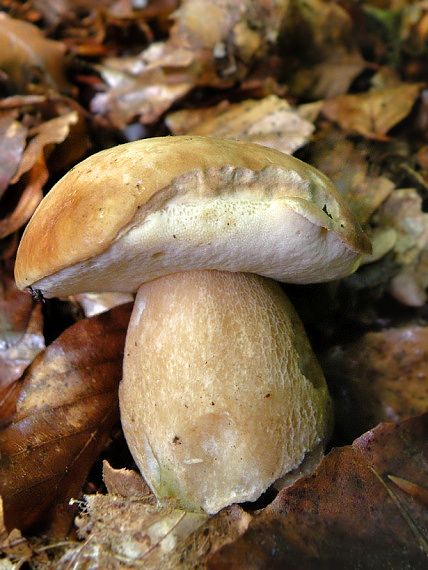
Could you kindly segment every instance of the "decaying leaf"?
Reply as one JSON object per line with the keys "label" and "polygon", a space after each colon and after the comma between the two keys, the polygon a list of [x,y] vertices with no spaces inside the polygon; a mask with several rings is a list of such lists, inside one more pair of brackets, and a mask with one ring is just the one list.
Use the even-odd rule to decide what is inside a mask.
{"label": "decaying leaf", "polygon": [[6,526],[10,528],[49,527],[50,534],[61,535],[67,532],[74,512],[68,505],[69,498],[78,496],[89,469],[107,440],[111,427],[118,420],[117,390],[122,371],[123,349],[131,305],[124,305],[100,316],[80,321],[68,329],[41,354],[36,359],[23,377],[14,415],[10,424],[0,432],[0,493],[4,501]]}
{"label": "decaying leaf", "polygon": [[401,269],[397,276],[391,281],[390,291],[393,296],[405,305],[414,306],[422,306],[427,300],[426,288],[428,287],[428,214],[423,211],[422,198],[415,189],[400,189],[393,192],[378,211],[374,219],[379,227],[390,228],[395,230],[397,237],[394,247],[395,258]]}
{"label": "decaying leaf", "polygon": [[409,114],[418,97],[422,87],[422,84],[403,84],[398,86],[385,89],[378,89],[355,95],[344,95],[326,100],[323,106],[323,112],[327,118],[338,123],[342,129],[359,134],[370,139],[385,140],[387,132]]}
{"label": "decaying leaf", "polygon": [[70,87],[65,78],[64,71],[64,57],[65,49],[62,43],[46,39],[41,31],[35,26],[23,21],[11,18],[6,13],[0,13],[0,69],[7,73],[8,78],[11,84],[17,91],[34,92],[40,89],[40,83],[44,89],[47,87],[67,91]]}
{"label": "decaying leaf", "polygon": [[354,343],[342,346],[337,346],[329,350],[324,360],[324,368],[336,402],[336,420],[342,432],[351,439],[372,428],[382,421],[396,421],[420,414],[428,412],[428,327],[413,326],[399,328],[367,333]]}
{"label": "decaying leaf", "polygon": [[17,170],[20,163],[23,151],[25,146],[27,129],[21,123],[15,119],[15,114],[12,110],[8,112],[0,114],[0,199],[9,184],[13,176]]}
{"label": "decaying leaf", "polygon": [[[22,292],[17,289],[9,267],[4,262],[0,266],[0,406],[12,384],[20,378],[25,369],[44,348],[43,321],[40,303],[35,303],[28,293]],[[0,425],[3,418],[0,415]]]}
{"label": "decaying leaf", "polygon": [[314,125],[302,118],[296,110],[291,108],[287,101],[272,95],[259,101],[247,100],[237,104],[221,103],[214,108],[177,111],[167,116],[166,123],[174,135],[185,134],[212,136],[242,140],[264,145],[281,151],[290,154],[305,144],[314,130]]}
{"label": "decaying leaf", "polygon": [[274,501],[252,521],[243,535],[214,554],[206,566],[211,570],[230,568],[243,568],[247,570],[292,568],[305,570],[309,568],[403,568],[422,569],[426,567],[428,551],[428,509],[417,500],[417,494],[409,495],[389,479],[391,475],[405,480],[423,489],[428,489],[426,446],[428,435],[428,414],[394,424],[382,424],[359,438],[350,446],[333,449],[312,476],[300,480],[280,493]]}
{"label": "decaying leaf", "polygon": [[151,490],[140,474],[135,471],[127,469],[114,469],[105,459],[103,462],[103,480],[109,494],[129,498],[144,498],[150,501],[153,497]]}
{"label": "decaying leaf", "polygon": [[[202,514],[188,512],[175,508],[173,504],[157,505],[153,496],[143,498],[139,495],[89,495],[85,497],[85,507],[76,522],[83,542],[66,553],[58,563],[56,569],[65,570],[72,561],[76,570],[80,570],[89,566],[111,570],[142,568],[149,570],[174,570],[178,568],[204,568],[206,559],[222,546],[234,540],[245,531],[252,517],[237,505],[224,509],[212,518]],[[124,469],[121,474],[116,473],[115,477],[124,476],[124,482],[119,485],[124,488],[127,478]]]}
{"label": "decaying leaf", "polygon": [[250,0],[216,0],[208,3],[204,0],[184,0],[173,16],[174,20],[169,39],[165,42],[153,43],[137,57],[107,58],[98,68],[109,89],[106,93],[97,94],[92,102],[92,110],[97,113],[107,114],[115,126],[122,127],[137,115],[142,123],[152,123],[176,101],[196,86],[228,87],[238,80],[243,78],[254,61],[263,56],[276,41],[286,5],[280,0],[270,0],[266,3],[255,3]]}

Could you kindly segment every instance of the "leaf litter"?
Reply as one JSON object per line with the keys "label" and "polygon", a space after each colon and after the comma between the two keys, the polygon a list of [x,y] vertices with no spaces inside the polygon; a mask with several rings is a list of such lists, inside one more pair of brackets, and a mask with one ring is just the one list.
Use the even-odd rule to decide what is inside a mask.
{"label": "leaf litter", "polygon": [[[290,0],[237,1],[155,0],[150,3],[108,0],[5,2],[1,2],[0,49],[0,261],[2,290],[0,296],[0,486],[4,507],[0,528],[1,564],[11,568],[29,563],[42,568],[139,568],[260,568],[353,566],[358,567],[425,568],[427,547],[426,415],[426,351],[428,264],[426,225],[428,94],[428,20],[426,2]],[[124,141],[172,132],[244,139],[295,154],[329,175],[373,240],[374,252],[355,275],[337,283],[290,290],[299,297],[303,320],[325,370],[337,407],[333,447],[314,472],[292,483],[277,495],[272,491],[256,505],[232,506],[212,518],[198,518],[178,510],[172,501],[158,506],[135,468],[117,428],[116,390],[121,374],[121,352],[130,309],[117,294],[91,295],[43,304],[14,289],[10,275],[20,232],[43,195],[58,178],[85,155]],[[100,456],[107,454],[117,470],[104,463],[102,482]]]}

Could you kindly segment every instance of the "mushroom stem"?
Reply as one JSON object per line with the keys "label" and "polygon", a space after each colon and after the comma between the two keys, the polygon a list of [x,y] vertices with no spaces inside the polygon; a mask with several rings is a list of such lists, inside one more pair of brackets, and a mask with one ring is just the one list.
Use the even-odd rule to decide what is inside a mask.
{"label": "mushroom stem", "polygon": [[139,289],[126,340],[123,380],[120,389],[121,418],[127,442],[136,462],[157,497],[174,496],[184,508],[214,513],[231,503],[256,500],[273,482],[300,464],[306,455],[328,436],[331,417],[330,402],[324,378],[296,313],[278,284],[258,275],[204,270],[172,274],[142,285]]}

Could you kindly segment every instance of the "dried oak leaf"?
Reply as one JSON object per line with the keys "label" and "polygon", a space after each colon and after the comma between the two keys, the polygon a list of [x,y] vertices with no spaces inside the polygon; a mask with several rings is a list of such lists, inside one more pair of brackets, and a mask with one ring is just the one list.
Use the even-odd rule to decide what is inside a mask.
{"label": "dried oak leaf", "polygon": [[0,69],[6,73],[13,89],[24,92],[32,92],[43,91],[47,88],[58,90],[68,91],[70,87],[65,78],[64,69],[64,62],[65,46],[59,42],[46,39],[38,28],[26,22],[12,18],[4,13],[0,13]]}
{"label": "dried oak leaf", "polygon": [[25,146],[27,130],[22,123],[16,120],[16,113],[9,111],[0,114],[0,199],[8,186],[20,163]]}
{"label": "dried oak leaf", "polygon": [[0,432],[0,494],[4,499],[6,527],[11,528],[48,527],[51,535],[62,535],[68,532],[74,510],[67,505],[70,498],[78,495],[90,467],[105,444],[112,426],[118,420],[117,389],[121,377],[123,350],[127,327],[132,305],[124,305],[100,316],[80,321],[69,328],[42,353],[36,359],[21,380],[22,385],[16,403],[16,411],[10,424]]}
{"label": "dried oak leaf", "polygon": [[329,381],[336,404],[336,420],[342,432],[351,439],[372,428],[382,421],[396,421],[420,414],[428,412],[428,327],[416,326],[407,326],[400,328],[385,329],[380,332],[371,332],[364,335],[357,341],[351,344],[334,347],[328,351],[323,360],[323,368]]}
{"label": "dried oak leaf", "polygon": [[[10,267],[3,262],[0,266],[0,406],[10,389],[12,384],[20,378],[25,369],[44,348],[43,321],[40,303],[35,303],[28,293],[19,291],[16,287]],[[3,409],[3,419],[6,414]]]}
{"label": "dried oak leaf", "polygon": [[290,154],[305,144],[314,130],[313,124],[303,119],[295,109],[291,108],[287,101],[272,95],[258,101],[248,100],[235,104],[221,103],[215,107],[211,108],[178,111],[167,116],[166,123],[174,135],[185,134],[213,136],[242,140],[260,144]]}
{"label": "dried oak leaf", "polygon": [[338,123],[343,130],[357,133],[367,138],[377,140],[386,140],[388,131],[406,117],[410,112],[417,99],[422,88],[422,84],[401,84],[401,85],[384,89],[374,89],[368,92],[357,94],[342,95],[325,101],[323,107],[323,113],[329,119]]}
{"label": "dried oak leaf", "polygon": [[[381,568],[421,570],[426,567],[428,551],[428,509],[419,499],[420,494],[428,489],[428,414],[393,424],[381,424],[358,439],[350,446],[333,449],[327,456],[313,475],[300,480],[292,486],[281,491],[273,503],[256,516],[242,536],[213,555],[206,566],[211,570],[234,568],[279,570],[285,568],[301,569],[360,568],[368,569]],[[399,487],[389,476],[408,482]]]}
{"label": "dried oak leaf", "polygon": [[285,9],[285,3],[281,0],[266,0],[254,3],[250,0],[215,0],[208,3],[204,0],[184,0],[173,16],[174,20],[168,41],[152,44],[137,57],[106,58],[98,68],[109,89],[95,96],[91,105],[93,112],[107,115],[115,126],[121,128],[137,115],[142,123],[152,123],[176,101],[196,86],[228,87],[238,80],[243,79],[254,62],[262,58],[276,42]]}
{"label": "dried oak leaf", "polygon": [[422,306],[427,300],[426,288],[428,287],[428,214],[423,211],[423,202],[421,197],[415,189],[400,189],[394,191],[382,205],[377,212],[373,220],[380,228],[391,228],[395,230],[397,237],[394,248],[395,261],[401,266],[401,270],[392,280],[389,287],[390,293],[400,302],[409,306]]}

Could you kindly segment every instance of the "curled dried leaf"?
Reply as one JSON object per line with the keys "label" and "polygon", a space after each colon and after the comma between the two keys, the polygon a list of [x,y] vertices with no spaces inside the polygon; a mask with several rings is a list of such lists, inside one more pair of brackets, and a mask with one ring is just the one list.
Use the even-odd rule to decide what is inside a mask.
{"label": "curled dried leaf", "polygon": [[25,145],[27,129],[20,122],[15,119],[15,114],[12,110],[8,112],[0,115],[0,198],[9,184],[19,165]]}

